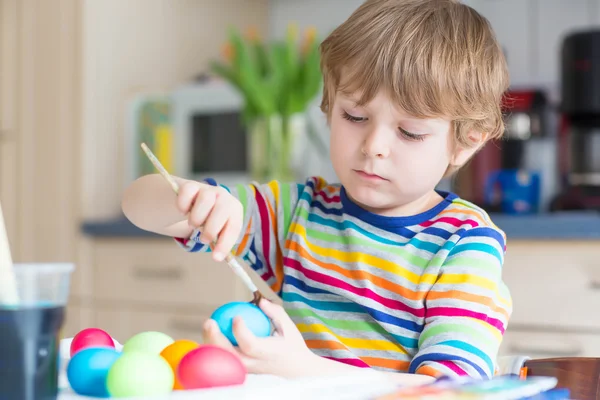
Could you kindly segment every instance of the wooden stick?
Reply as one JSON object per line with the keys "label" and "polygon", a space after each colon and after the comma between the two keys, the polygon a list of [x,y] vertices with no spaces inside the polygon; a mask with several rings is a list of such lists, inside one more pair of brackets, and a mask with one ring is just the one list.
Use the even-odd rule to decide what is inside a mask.
{"label": "wooden stick", "polygon": [[[250,277],[243,268],[234,256],[234,255],[230,253],[226,255],[225,260],[234,272],[244,283],[247,288],[252,292],[254,297],[252,303],[258,304],[261,298],[264,297],[252,281]],[[175,194],[178,194],[179,190],[179,186],[175,179],[171,176],[145,143],[141,143],[141,147],[154,166],[170,185]],[[211,244],[211,249],[213,248],[214,244]]]}
{"label": "wooden stick", "polygon": [[11,254],[9,242],[1,206],[0,204],[0,305],[17,305],[19,302],[16,279]]}

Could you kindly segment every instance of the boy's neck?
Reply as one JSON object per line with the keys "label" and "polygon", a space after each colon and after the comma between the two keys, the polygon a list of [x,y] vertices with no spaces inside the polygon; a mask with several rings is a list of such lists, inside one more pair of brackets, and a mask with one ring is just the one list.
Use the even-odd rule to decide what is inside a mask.
{"label": "boy's neck", "polygon": [[348,193],[348,197],[356,204],[367,211],[377,215],[388,217],[408,217],[417,215],[432,209],[445,199],[438,194],[434,189],[423,196],[409,203],[387,208],[373,208],[355,201]]}

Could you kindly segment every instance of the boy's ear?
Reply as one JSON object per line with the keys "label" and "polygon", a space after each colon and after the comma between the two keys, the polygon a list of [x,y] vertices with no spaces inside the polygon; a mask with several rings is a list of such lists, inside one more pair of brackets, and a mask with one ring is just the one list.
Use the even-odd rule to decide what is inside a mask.
{"label": "boy's ear", "polygon": [[453,156],[451,160],[451,165],[454,167],[460,167],[464,165],[485,143],[487,135],[481,132],[474,131],[470,131],[468,135],[468,139],[471,144],[470,146],[459,145],[455,148]]}

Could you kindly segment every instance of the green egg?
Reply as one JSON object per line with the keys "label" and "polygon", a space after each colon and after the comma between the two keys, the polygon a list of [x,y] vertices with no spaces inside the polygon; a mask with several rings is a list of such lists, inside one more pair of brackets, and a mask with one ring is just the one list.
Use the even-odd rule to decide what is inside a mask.
{"label": "green egg", "polygon": [[116,398],[140,396],[155,396],[164,395],[172,392],[174,381],[174,374],[169,364],[159,355],[141,352],[131,351],[121,355],[113,364],[110,369],[107,376],[106,385],[108,391],[111,396]]}
{"label": "green egg", "polygon": [[152,331],[143,332],[133,336],[124,344],[122,351],[124,353],[132,351],[149,353],[159,355],[163,349],[174,342],[174,339],[164,333]]}

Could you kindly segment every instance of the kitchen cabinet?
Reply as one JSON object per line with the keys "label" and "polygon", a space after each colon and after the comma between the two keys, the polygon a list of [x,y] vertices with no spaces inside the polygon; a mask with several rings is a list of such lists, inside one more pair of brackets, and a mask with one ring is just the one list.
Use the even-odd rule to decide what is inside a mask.
{"label": "kitchen cabinet", "polygon": [[16,89],[17,71],[17,0],[0,0],[0,203],[3,210],[5,223],[7,227],[9,243],[16,244],[17,238],[17,226],[18,204],[16,171],[18,166],[16,131],[15,127],[17,93]]}
{"label": "kitchen cabinet", "polygon": [[0,140],[4,141],[14,136],[15,132],[16,105],[17,99],[17,68],[18,64],[17,41],[18,29],[17,20],[18,0],[0,0]]}
{"label": "kitchen cabinet", "polygon": [[509,240],[503,272],[503,277],[511,293],[513,301],[513,311],[500,352],[505,355],[527,355],[533,358],[554,357],[600,357],[600,316],[597,311],[600,307],[600,243],[595,240],[521,241]]}
{"label": "kitchen cabinet", "polygon": [[0,200],[3,206],[14,262],[34,262],[75,261],[78,227],[75,223],[78,207],[78,179],[79,111],[80,97],[77,77],[78,57],[78,0],[59,0],[50,2],[38,0],[0,0]]}

